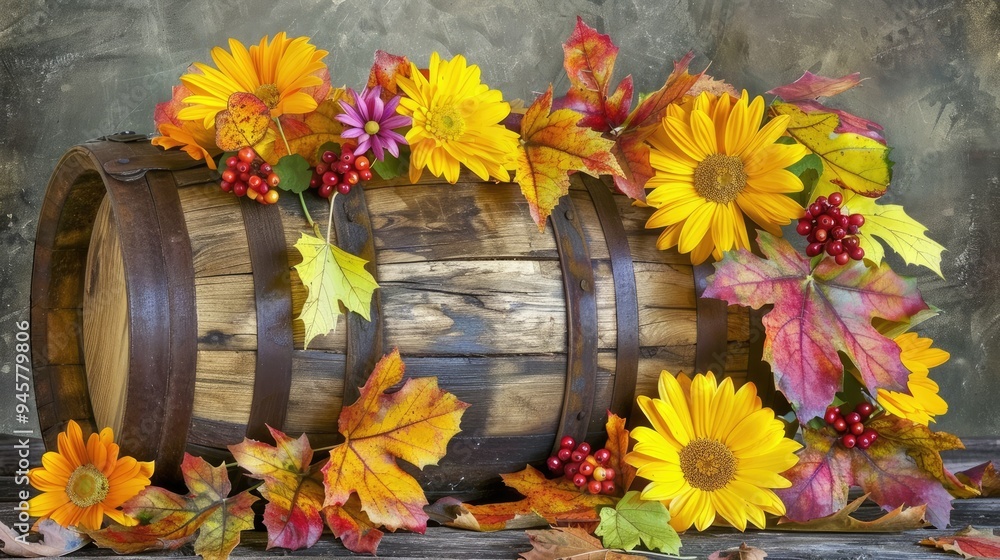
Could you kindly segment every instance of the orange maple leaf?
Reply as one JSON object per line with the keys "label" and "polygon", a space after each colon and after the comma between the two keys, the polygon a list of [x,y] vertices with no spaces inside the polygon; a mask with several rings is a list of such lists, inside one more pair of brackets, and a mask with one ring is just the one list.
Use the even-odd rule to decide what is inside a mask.
{"label": "orange maple leaf", "polygon": [[563,195],[568,194],[569,184],[568,172],[581,171],[596,177],[602,174],[621,176],[623,172],[612,152],[614,141],[603,138],[599,132],[577,125],[584,115],[570,109],[560,109],[552,112],[552,88],[551,83],[546,93],[536,99],[525,113],[521,125],[521,143],[517,155],[517,169],[515,179],[529,204],[531,213],[540,230],[544,230],[545,222]]}
{"label": "orange maple leaf", "polygon": [[389,394],[384,392],[403,379],[404,367],[397,349],[380,361],[363,388],[357,402],[341,410],[338,427],[346,442],[330,451],[330,460],[322,469],[326,491],[325,507],[342,507],[356,494],[360,502],[360,508],[374,526],[384,526],[391,531],[402,528],[420,533],[425,531],[428,518],[422,507],[428,503],[418,482],[398,466],[396,459],[401,459],[422,469],[425,465],[435,465],[445,455],[448,441],[460,431],[460,420],[468,404],[460,401],[453,395],[438,388],[436,378],[408,379],[399,391]]}

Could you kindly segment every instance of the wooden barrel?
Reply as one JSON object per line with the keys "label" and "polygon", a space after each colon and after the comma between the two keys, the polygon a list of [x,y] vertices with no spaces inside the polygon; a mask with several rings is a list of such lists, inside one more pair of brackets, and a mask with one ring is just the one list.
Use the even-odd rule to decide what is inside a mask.
{"label": "wooden barrel", "polygon": [[[746,377],[750,330],[747,311],[696,297],[696,285],[713,269],[691,266],[686,256],[655,249],[656,232],[643,229],[648,212],[589,177],[575,176],[570,196],[556,209],[545,232],[539,232],[516,185],[483,183],[472,177],[451,186],[429,176],[418,185],[376,180],[335,200],[333,221],[339,246],[365,258],[379,283],[369,322],[351,313],[331,335],[317,338],[303,351],[303,324],[296,320],[306,294],[292,267],[300,259],[292,246],[307,226],[296,196],[285,194],[277,205],[265,206],[221,192],[209,170],[179,151],[161,151],[138,136],[118,135],[72,148],[59,162],[45,196],[37,232],[31,294],[34,375],[40,420],[49,448],[70,418],[95,428],[111,425],[127,454],[157,460],[160,477],[174,477],[184,450],[208,456],[247,437],[268,441],[265,423],[294,435],[307,431],[315,448],[337,442],[337,419],[342,404],[353,402],[377,359],[398,346],[410,376],[438,376],[440,386],[471,404],[442,464],[418,474],[430,494],[476,494],[497,481],[497,475],[545,460],[563,433],[600,441],[606,410],[628,415],[636,394],[653,394],[659,371],[715,370],[741,380]],[[325,225],[329,205],[309,194],[312,217]]]}

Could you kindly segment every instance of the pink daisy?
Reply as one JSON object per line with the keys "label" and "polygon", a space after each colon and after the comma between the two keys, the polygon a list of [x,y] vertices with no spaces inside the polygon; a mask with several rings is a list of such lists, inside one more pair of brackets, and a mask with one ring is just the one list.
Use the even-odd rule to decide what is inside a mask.
{"label": "pink daisy", "polygon": [[344,113],[337,115],[336,119],[347,126],[341,134],[343,138],[357,139],[358,145],[354,153],[358,156],[363,155],[371,148],[377,160],[383,160],[385,149],[395,157],[399,157],[399,145],[407,143],[404,137],[392,129],[411,125],[410,117],[396,114],[396,109],[401,99],[399,95],[384,103],[381,97],[381,88],[376,86],[372,88],[365,88],[361,95],[349,88],[348,91],[355,101],[354,106],[345,100],[339,101]]}

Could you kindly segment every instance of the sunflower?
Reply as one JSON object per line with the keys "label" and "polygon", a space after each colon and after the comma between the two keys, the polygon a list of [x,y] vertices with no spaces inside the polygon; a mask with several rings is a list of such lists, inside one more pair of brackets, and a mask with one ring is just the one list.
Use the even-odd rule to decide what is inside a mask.
{"label": "sunflower", "polygon": [[653,427],[637,427],[631,432],[636,443],[633,451],[626,456],[625,462],[638,468],[637,475],[652,481],[642,490],[641,499],[661,501],[667,505],[671,515],[670,524],[680,532],[693,526],[703,531],[720,515],[734,527],[744,531],[748,520],[761,529],[766,525],[765,514],[783,515],[785,506],[771,489],[790,487],[790,482],[779,474],[796,464],[798,459],[794,452],[801,448],[800,444],[784,437],[784,425],[769,408],[763,408],[753,383],[746,383],[736,392],[730,378],[725,378],[719,386],[713,373],[696,375],[693,380],[683,375],[676,378],[663,370],[658,385],[660,398],[639,397],[637,402]]}
{"label": "sunflower", "polygon": [[947,402],[938,395],[939,386],[929,378],[929,369],[945,363],[950,357],[949,352],[936,348],[930,348],[934,340],[927,338],[921,338],[915,333],[905,333],[893,339],[901,349],[900,359],[910,372],[907,385],[910,394],[885,390],[881,388],[877,390],[877,402],[889,413],[925,425],[935,421],[934,416],[945,414],[948,409]]}
{"label": "sunflower", "polygon": [[311,44],[308,37],[289,38],[282,31],[270,42],[268,36],[248,49],[237,40],[229,38],[230,53],[220,47],[215,47],[211,54],[218,69],[202,63],[194,63],[195,70],[182,76],[180,81],[194,93],[183,101],[189,105],[177,114],[181,120],[202,120],[206,129],[214,126],[216,114],[227,108],[230,95],[239,92],[251,93],[263,101],[270,109],[271,117],[276,118],[284,114],[303,114],[315,110],[318,105],[317,97],[308,89],[323,85],[326,66],[321,60],[328,54]]}
{"label": "sunflower", "polygon": [[781,236],[781,227],[802,214],[803,208],[786,194],[803,190],[801,179],[785,169],[809,153],[803,145],[774,143],[786,130],[788,119],[786,115],[776,117],[760,128],[764,110],[764,99],[758,96],[751,103],[745,90],[740,99],[734,101],[727,93],[717,97],[705,91],[689,104],[690,110],[678,105],[670,105],[660,127],[650,136],[650,162],[656,174],[647,182],[647,188],[654,188],[647,198],[647,204],[657,209],[647,221],[646,228],[666,227],[657,240],[658,249],[667,249],[676,246],[681,253],[691,253],[691,261],[697,265],[712,255],[718,260],[726,250],[751,248],[745,217],[774,235]]}
{"label": "sunflower", "polygon": [[467,65],[465,57],[459,55],[448,61],[442,61],[436,52],[431,55],[428,75],[426,79],[412,62],[410,78],[397,77],[397,84],[405,94],[396,111],[412,119],[412,127],[404,136],[411,147],[410,172],[411,182],[417,182],[425,166],[437,177],[443,176],[451,184],[458,180],[461,164],[465,165],[484,181],[492,177],[505,182],[511,180],[505,165],[510,162],[518,144],[518,134],[499,124],[510,114],[510,105],[503,101],[501,92],[481,83],[481,72],[477,65]]}
{"label": "sunflower", "polygon": [[49,518],[64,527],[74,526],[86,530],[99,530],[105,515],[122,525],[134,525],[135,521],[117,508],[149,485],[154,468],[154,462],[139,462],[131,457],[118,457],[119,446],[113,442],[113,432],[107,427],[98,434],[91,434],[85,445],[80,425],[70,419],[65,432],[59,434],[57,442],[58,452],[46,452],[42,458],[42,467],[31,469],[28,474],[31,485],[43,493],[29,500],[29,514],[34,517]]}

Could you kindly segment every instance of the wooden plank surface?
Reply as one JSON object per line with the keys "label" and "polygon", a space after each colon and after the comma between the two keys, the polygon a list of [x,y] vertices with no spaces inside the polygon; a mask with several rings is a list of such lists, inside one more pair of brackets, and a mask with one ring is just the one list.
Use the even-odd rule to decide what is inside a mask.
{"label": "wooden plank surface", "polygon": [[[703,559],[714,551],[738,546],[742,541],[765,550],[769,560],[844,560],[872,559],[903,560],[960,558],[956,555],[917,545],[922,538],[947,536],[968,525],[992,529],[1000,528],[1000,498],[955,501],[949,529],[927,529],[885,534],[831,534],[749,530],[743,534],[732,529],[714,528],[702,533],[690,532],[682,536],[682,555]],[[425,535],[402,532],[386,534],[378,549],[378,557],[404,559],[428,558],[441,559],[513,559],[531,547],[523,530],[483,534],[432,526]],[[15,462],[14,440],[8,436],[0,437],[0,486],[0,520],[9,524],[13,522],[16,492],[25,487],[16,485],[9,474]],[[1000,461],[1000,440],[968,438],[966,450],[944,453],[949,468],[958,470],[989,460]],[[232,558],[273,558],[289,555],[284,549],[266,550],[266,534],[261,531],[243,533],[240,546],[233,553]],[[176,551],[146,553],[135,556],[118,556],[108,550],[87,547],[69,556],[73,558],[196,558],[190,545]],[[327,532],[313,548],[296,552],[295,557],[358,558],[367,556],[352,554]],[[862,507],[857,514],[859,518],[871,519],[879,515],[880,511],[869,503]],[[36,463],[41,451],[37,444],[32,446],[33,457]]]}

